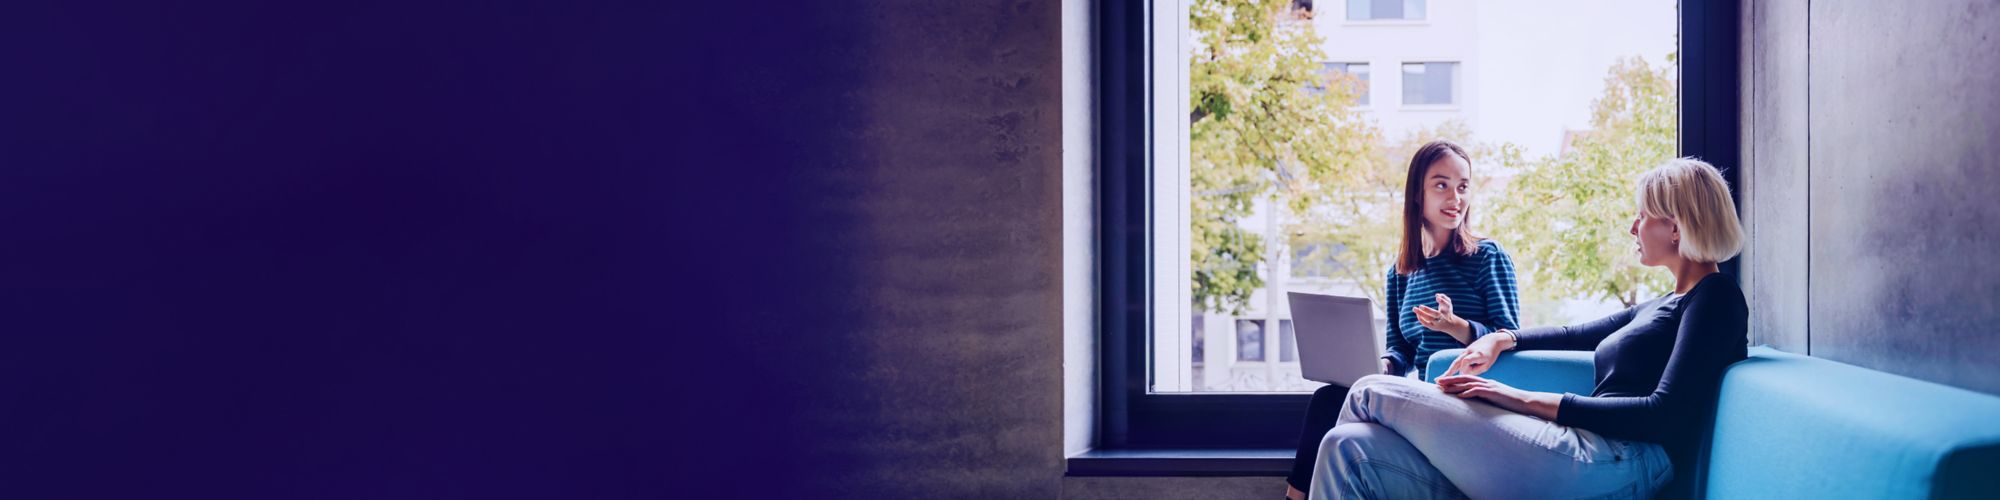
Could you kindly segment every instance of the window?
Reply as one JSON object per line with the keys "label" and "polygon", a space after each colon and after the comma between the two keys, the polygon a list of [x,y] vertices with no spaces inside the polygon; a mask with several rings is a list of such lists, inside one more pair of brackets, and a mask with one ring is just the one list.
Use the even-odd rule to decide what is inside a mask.
{"label": "window", "polygon": [[1297,361],[1297,354],[1296,335],[1294,330],[1293,321],[1289,319],[1280,320],[1280,337],[1281,341],[1280,358],[1280,362],[1284,362],[1288,363]]}
{"label": "window", "polygon": [[1191,349],[1191,363],[1197,373],[1204,364],[1205,352],[1205,317],[1197,310],[1191,319],[1192,333],[1190,341]]}
{"label": "window", "polygon": [[1425,63],[1402,63],[1403,105],[1449,105],[1456,104],[1455,93],[1458,69],[1458,63],[1450,62],[1429,62]]}
{"label": "window", "polygon": [[[1473,146],[1475,156],[1501,149],[1519,153],[1519,160],[1475,157],[1478,197],[1474,227],[1509,246],[1522,279],[1524,325],[1562,324],[1618,308],[1618,298],[1599,297],[1573,283],[1536,283],[1527,244],[1576,221],[1576,214],[1515,221],[1496,206],[1518,190],[1545,188],[1534,182],[1538,165],[1579,152],[1602,134],[1591,121],[1591,105],[1608,91],[1645,92],[1639,115],[1669,154],[1735,159],[1736,12],[1729,2],[1643,0],[1613,5],[1548,5],[1528,0],[1436,17],[1429,12],[1472,2],[1348,2],[1347,16],[1235,17],[1247,3],[1223,0],[1100,3],[1099,111],[1100,272],[1103,356],[1101,448],[1282,448],[1296,443],[1297,422],[1315,383],[1298,378],[1297,330],[1281,297],[1290,290],[1378,299],[1393,242],[1404,164],[1412,144],[1429,137],[1448,137]],[[1206,85],[1236,85],[1226,68],[1243,66],[1229,55],[1274,53],[1271,47],[1226,47],[1237,42],[1291,44],[1274,52],[1304,54],[1305,68],[1280,75],[1289,82],[1333,71],[1404,92],[1404,101],[1420,108],[1340,106],[1292,107],[1290,99],[1314,96],[1278,81],[1250,83],[1273,92],[1240,103]],[[1374,155],[1338,175],[1319,174],[1296,155],[1262,155],[1250,148],[1233,149],[1212,126],[1221,117],[1249,118],[1247,109],[1276,113],[1283,121],[1246,124],[1291,152],[1367,137]],[[1266,36],[1207,41],[1194,27],[1216,22],[1263,30]],[[1347,20],[1425,19],[1389,30]],[[1394,61],[1397,70],[1377,75],[1360,61]],[[1314,201],[1282,198],[1286,187],[1313,190]],[[1424,46],[1402,43],[1414,30],[1430,30]],[[1628,201],[1620,191],[1618,200],[1579,206],[1613,206]],[[1542,207],[1542,215],[1563,213],[1564,207]]]}
{"label": "window", "polygon": [[[1623,304],[1586,285],[1562,284],[1535,296],[1531,255],[1560,255],[1580,250],[1547,248],[1545,236],[1602,215],[1556,207],[1531,211],[1505,206],[1512,193],[1535,193],[1538,199],[1566,199],[1568,187],[1539,172],[1591,138],[1592,105],[1609,90],[1644,90],[1649,103],[1673,103],[1676,4],[1671,0],[1643,0],[1623,8],[1516,2],[1489,9],[1458,2],[1350,1],[1350,12],[1368,18],[1425,18],[1431,8],[1464,10],[1393,30],[1275,12],[1267,18],[1238,18],[1255,4],[1241,0],[1188,0],[1181,14],[1154,13],[1155,33],[1176,33],[1175,40],[1157,41],[1153,61],[1150,211],[1153,328],[1161,329],[1145,352],[1151,368],[1148,390],[1160,394],[1304,394],[1322,384],[1302,379],[1298,356],[1288,354],[1289,291],[1367,298],[1384,305],[1384,278],[1399,236],[1403,174],[1411,149],[1433,138],[1450,138],[1483,155],[1493,151],[1520,152],[1519,157],[1475,157],[1476,195],[1474,229],[1499,241],[1514,255],[1523,286],[1523,324],[1539,325],[1593,317]],[[1652,156],[1671,157],[1675,138],[1669,110],[1654,108],[1644,129]],[[1353,105],[1372,101],[1372,84],[1400,90],[1396,107],[1343,106],[1324,98],[1338,82],[1352,85]],[[1602,55],[1593,58],[1562,58],[1584,39]],[[1261,31],[1260,36],[1209,36],[1198,27],[1214,27],[1232,35]],[[1296,79],[1320,82],[1301,92],[1284,91]],[[1377,75],[1369,61],[1393,61],[1393,71]],[[1594,199],[1592,207],[1620,207],[1627,199]],[[1374,325],[1380,334],[1391,320],[1385,309]],[[1335,167],[1326,158],[1366,156]],[[1492,67],[1494,72],[1474,79],[1470,69]],[[1204,346],[1199,369],[1194,366],[1194,345]],[[1493,104],[1473,101],[1477,95],[1500,96]],[[1270,52],[1308,57],[1258,58]],[[1202,325],[1178,324],[1197,317]]]}
{"label": "window", "polygon": [[1248,361],[1261,362],[1265,360],[1264,343],[1264,320],[1248,320],[1238,319],[1235,324],[1237,354],[1236,361]]}
{"label": "window", "polygon": [[1354,105],[1369,105],[1369,86],[1370,80],[1369,65],[1365,63],[1343,63],[1329,62],[1322,64],[1322,73],[1330,78],[1344,76],[1352,83],[1355,96]]}
{"label": "window", "polygon": [[1395,20],[1422,20],[1426,18],[1426,0],[1346,0],[1346,19],[1350,21]]}

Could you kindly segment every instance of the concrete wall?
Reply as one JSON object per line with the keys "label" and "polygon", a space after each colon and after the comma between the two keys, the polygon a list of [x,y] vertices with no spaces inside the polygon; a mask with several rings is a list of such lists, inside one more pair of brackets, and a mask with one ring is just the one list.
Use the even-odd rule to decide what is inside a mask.
{"label": "concrete wall", "polygon": [[17,430],[0,498],[125,498],[178,492],[216,498],[1054,498],[1061,495],[1064,445],[1062,8],[1056,0],[790,3],[558,2],[535,7],[391,3],[83,6],[59,3],[15,10],[0,25],[13,50],[0,53],[11,75],[0,136],[0,210],[8,222],[0,268],[6,285],[5,424]]}
{"label": "concrete wall", "polygon": [[2000,337],[1989,332],[2000,316],[2000,264],[1991,259],[2000,237],[2000,143],[2000,92],[2000,6],[1988,1],[1951,1],[1912,6],[1859,2],[1749,2],[1748,92],[1749,168],[1744,194],[1752,238],[1746,259],[1756,340],[1797,352],[1991,393],[2000,393]]}

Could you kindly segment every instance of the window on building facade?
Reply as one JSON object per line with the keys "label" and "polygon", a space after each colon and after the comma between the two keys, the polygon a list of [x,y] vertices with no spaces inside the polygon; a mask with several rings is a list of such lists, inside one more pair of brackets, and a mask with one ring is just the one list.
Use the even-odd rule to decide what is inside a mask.
{"label": "window on building facade", "polygon": [[1350,21],[1395,20],[1421,20],[1426,18],[1426,0],[1346,0],[1346,19]]}
{"label": "window on building facade", "polygon": [[1456,92],[1458,77],[1458,62],[1417,62],[1402,64],[1402,101],[1404,105],[1451,105],[1457,103]]}

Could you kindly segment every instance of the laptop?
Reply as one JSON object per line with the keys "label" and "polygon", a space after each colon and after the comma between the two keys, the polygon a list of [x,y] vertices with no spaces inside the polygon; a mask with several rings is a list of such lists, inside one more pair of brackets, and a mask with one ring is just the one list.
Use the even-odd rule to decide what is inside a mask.
{"label": "laptop", "polygon": [[1373,326],[1373,306],[1367,298],[1287,292],[1294,325],[1302,376],[1309,380],[1351,387],[1355,381],[1364,376],[1380,373],[1385,338]]}

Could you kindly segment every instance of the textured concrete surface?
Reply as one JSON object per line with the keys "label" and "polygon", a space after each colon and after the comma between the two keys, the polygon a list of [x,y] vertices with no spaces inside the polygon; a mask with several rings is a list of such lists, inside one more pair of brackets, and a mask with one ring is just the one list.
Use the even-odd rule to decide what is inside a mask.
{"label": "textured concrete surface", "polygon": [[[1994,141],[2000,125],[2000,61],[2000,6],[1988,0],[1927,3],[1923,8],[1863,2],[1758,2],[1749,22],[1759,28],[1752,79],[1755,177],[1751,182],[1753,321],[1761,339],[1799,352],[1799,294],[1806,294],[1804,351],[1815,356],[1991,393],[2000,392],[2000,337],[1990,334],[2000,315],[2000,264],[1991,259],[2000,235],[2000,142]],[[1800,274],[1802,223],[1806,271]]]}
{"label": "textured concrete surface", "polygon": [[1743,150],[1750,158],[1742,164],[1755,166],[1744,170],[1741,212],[1751,241],[1742,257],[1747,300],[1751,303],[1751,341],[1798,353],[1806,352],[1808,276],[1808,183],[1807,133],[1806,0],[1776,0],[1745,3],[1747,53],[1745,59],[1745,129],[1749,137]]}
{"label": "textured concrete surface", "polygon": [[808,282],[828,300],[850,305],[851,331],[824,331],[834,355],[854,357],[853,370],[818,373],[804,385],[828,396],[805,423],[822,431],[809,448],[810,463],[843,468],[839,473],[810,475],[826,493],[867,498],[1053,498],[1059,494],[1062,466],[1062,142],[1060,11],[1056,0],[957,2],[875,2],[841,8],[828,23],[857,23],[866,40],[799,48],[850,61],[867,79],[846,93],[810,92],[810,97],[847,101],[860,118],[856,128],[822,132],[854,146],[852,151],[827,158],[829,169],[810,176],[809,206],[842,214],[857,225],[829,242],[830,265],[850,267],[854,283]]}
{"label": "textured concrete surface", "polygon": [[19,75],[0,98],[0,171],[7,345],[0,353],[7,427],[26,431],[0,463],[9,473],[0,498],[126,498],[192,491],[208,498],[1058,498],[1063,474],[1063,189],[1060,6],[1056,0],[959,2],[410,4],[406,3],[97,6],[42,3],[0,18],[10,48],[0,59]]}
{"label": "textured concrete surface", "polygon": [[1983,0],[1928,2],[1923,8],[1864,2],[1814,2],[1811,6],[1810,48],[1811,263],[1812,355],[2000,394],[2000,335],[1992,335],[1993,325],[2000,324],[2000,262],[1993,259],[2000,242],[2000,130],[2000,20],[2000,4]]}

